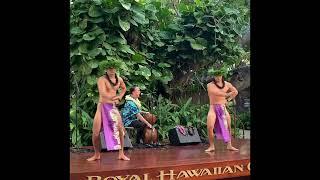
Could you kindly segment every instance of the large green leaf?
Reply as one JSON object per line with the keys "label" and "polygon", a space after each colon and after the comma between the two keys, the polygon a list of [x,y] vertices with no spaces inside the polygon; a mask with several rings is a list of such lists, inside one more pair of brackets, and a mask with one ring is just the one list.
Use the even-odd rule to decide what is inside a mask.
{"label": "large green leaf", "polygon": [[93,69],[98,67],[98,62],[91,60],[93,61],[91,61],[88,63],[91,68]]}
{"label": "large green leaf", "polygon": [[172,51],[176,50],[176,47],[172,45],[168,45],[167,51],[169,52],[173,52]]}
{"label": "large green leaf", "polygon": [[162,76],[161,72],[160,72],[157,70],[156,69],[152,69],[152,73],[156,78],[160,78]]}
{"label": "large green leaf", "polygon": [[99,23],[104,21],[105,20],[101,17],[97,17],[95,18],[88,18],[88,22],[89,21],[93,23]]}
{"label": "large green leaf", "polygon": [[233,9],[226,7],[224,7],[224,9],[227,15],[228,14],[236,14],[240,13],[237,9]]}
{"label": "large green leaf", "polygon": [[102,15],[100,8],[94,5],[92,5],[89,9],[88,14],[89,16],[94,17],[98,17]]}
{"label": "large green leaf", "polygon": [[150,17],[149,15],[149,18],[150,20],[159,21],[159,20],[155,14],[156,13],[152,13]]}
{"label": "large green leaf", "polygon": [[104,56],[106,55],[106,52],[103,48],[101,51],[101,55]]}
{"label": "large green leaf", "polygon": [[150,33],[149,32],[148,30],[147,35],[148,37],[152,42],[154,39]]}
{"label": "large green leaf", "polygon": [[160,47],[164,46],[165,44],[162,42],[155,42],[156,45]]}
{"label": "large green leaf", "polygon": [[195,42],[190,42],[190,44],[192,48],[192,49],[197,50],[202,50],[206,49],[206,47],[200,44],[198,44]]}
{"label": "large green leaf", "polygon": [[155,54],[153,53],[147,53],[145,54],[148,59],[153,59]]}
{"label": "large green leaf", "polygon": [[69,124],[70,130],[74,130],[72,129],[76,126],[74,124],[70,123]]}
{"label": "large green leaf", "polygon": [[109,44],[105,42],[104,41],[103,45],[105,48],[105,49],[110,50],[114,50],[116,49]]}
{"label": "large green leaf", "polygon": [[151,75],[150,69],[145,66],[139,65],[139,71],[138,69],[139,74],[143,75],[146,79],[150,79],[149,78]]}
{"label": "large green leaf", "polygon": [[207,26],[210,27],[214,28],[215,26],[209,23],[206,23]]}
{"label": "large green leaf", "polygon": [[101,50],[103,49],[99,48],[94,48],[94,49],[89,51],[88,55],[91,57],[94,57],[101,53]]}
{"label": "large green leaf", "polygon": [[130,10],[131,4],[132,3],[126,2],[123,0],[119,0],[119,1],[123,7],[127,10]]}
{"label": "large green leaf", "polygon": [[93,76],[88,76],[87,79],[87,83],[91,85],[95,85],[97,81],[95,77]]}
{"label": "large green leaf", "polygon": [[80,22],[79,26],[81,29],[85,29],[87,27],[87,23],[88,19],[84,18],[86,19],[84,19]]}
{"label": "large green leaf", "polygon": [[154,5],[152,4],[147,4],[145,7],[145,9],[150,11],[153,12],[158,12],[158,11]]}
{"label": "large green leaf", "polygon": [[70,31],[71,33],[72,34],[76,34],[74,35],[80,34],[84,32],[80,27],[73,27],[73,29],[72,27]]}
{"label": "large green leaf", "polygon": [[168,40],[169,39],[173,39],[173,37],[174,39],[173,34],[168,31],[161,31],[160,30],[159,35],[160,38]]}
{"label": "large green leaf", "polygon": [[119,31],[118,31],[122,39],[125,40],[126,43],[127,41],[124,35]]}
{"label": "large green leaf", "polygon": [[145,57],[142,55],[138,53],[136,53],[132,56],[132,60],[138,63],[149,64],[145,61]]}
{"label": "large green leaf", "polygon": [[170,24],[168,27],[171,29],[178,31],[182,30],[181,29],[178,24]]}
{"label": "large green leaf", "polygon": [[120,38],[116,36],[110,36],[109,39],[108,37],[106,41],[112,44],[113,43],[117,42],[121,44],[126,44],[127,43],[126,40],[125,40],[122,38]]}
{"label": "large green leaf", "polygon": [[129,53],[134,55],[135,53],[133,50],[132,51],[129,45],[120,45],[119,48],[122,52]]}
{"label": "large green leaf", "polygon": [[101,5],[102,3],[102,1],[100,0],[93,0],[93,3],[94,1],[96,5]]}
{"label": "large green leaf", "polygon": [[119,12],[119,7],[115,7],[112,9],[107,9],[107,8],[103,10],[108,13],[112,13],[112,14],[117,12],[118,10]]}
{"label": "large green leaf", "polygon": [[158,66],[162,68],[167,67],[171,67],[171,65],[170,64],[161,62],[161,63],[158,64]]}
{"label": "large green leaf", "polygon": [[81,65],[80,65],[79,69],[82,75],[90,75],[92,71],[91,66],[90,68],[87,64],[83,64]]}
{"label": "large green leaf", "polygon": [[173,74],[170,72],[166,72],[166,74],[165,72],[161,78],[161,81],[165,84],[169,84],[167,83],[173,79]]}
{"label": "large green leaf", "polygon": [[195,38],[196,42],[204,46],[208,45],[206,44],[208,43],[206,39],[200,37],[196,37],[198,38]]}
{"label": "large green leaf", "polygon": [[130,23],[126,21],[122,21],[119,15],[118,18],[119,24],[122,30],[127,31],[130,29]]}
{"label": "large green leaf", "polygon": [[81,43],[78,48],[78,49],[80,53],[87,53],[88,51],[88,44],[86,43]]}
{"label": "large green leaf", "polygon": [[88,33],[83,35],[83,39],[87,41],[91,41],[91,40],[95,39],[95,35],[94,37],[91,33]]}
{"label": "large green leaf", "polygon": [[73,131],[72,136],[72,144],[74,144],[78,143],[78,145],[81,144],[81,136],[79,132],[79,129],[77,129]]}
{"label": "large green leaf", "polygon": [[149,21],[145,18],[145,14],[142,10],[142,9],[136,6],[133,6],[132,9],[133,13],[134,12],[132,17],[134,20],[136,22],[140,24],[147,24],[148,22]]}
{"label": "large green leaf", "polygon": [[138,27],[138,25],[133,19],[129,19],[129,20],[131,23],[132,24]]}

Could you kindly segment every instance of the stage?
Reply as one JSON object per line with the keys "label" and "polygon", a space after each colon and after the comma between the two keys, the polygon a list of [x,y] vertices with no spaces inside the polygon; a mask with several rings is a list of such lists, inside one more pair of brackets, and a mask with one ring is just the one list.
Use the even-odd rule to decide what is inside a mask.
{"label": "stage", "polygon": [[208,146],[208,144],[186,145],[188,146],[167,146],[156,148],[146,148],[142,149],[138,148],[133,148],[125,150],[125,154],[132,160],[128,161],[117,160],[118,152],[101,152],[101,160],[92,162],[88,162],[85,160],[94,153],[70,153],[70,180],[107,180],[124,179],[129,180],[138,179],[142,180],[171,179],[216,179],[233,178],[250,179],[250,140],[242,139],[233,139],[233,145],[241,150],[236,152],[226,150],[224,143],[218,140],[215,143],[216,151],[208,153],[204,151]]}

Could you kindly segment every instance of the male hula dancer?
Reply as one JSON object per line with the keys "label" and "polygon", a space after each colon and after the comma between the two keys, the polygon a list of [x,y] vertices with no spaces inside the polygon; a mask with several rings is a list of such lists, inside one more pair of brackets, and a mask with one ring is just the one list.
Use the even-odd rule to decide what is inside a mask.
{"label": "male hula dancer", "polygon": [[214,76],[213,81],[207,84],[208,95],[209,97],[210,107],[207,118],[207,127],[209,138],[209,148],[204,151],[209,152],[215,150],[213,138],[214,138],[213,130],[215,130],[216,135],[218,139],[223,139],[225,143],[227,143],[227,150],[237,151],[238,149],[232,146],[231,141],[231,119],[226,107],[227,100],[233,99],[239,93],[236,89],[230,82],[224,81],[223,76],[226,72],[222,67],[220,70],[216,70],[210,69],[207,74]]}
{"label": "male hula dancer", "polygon": [[[100,143],[100,134],[101,126],[104,133],[106,144],[108,150],[119,150],[119,154],[118,159],[125,160],[131,160],[125,156],[123,151],[124,143],[124,136],[125,130],[123,126],[121,117],[119,112],[115,105],[119,103],[126,91],[126,86],[122,78],[117,76],[116,71],[117,68],[120,68],[122,62],[116,61],[109,61],[105,64],[106,68],[106,74],[98,79],[99,101],[94,119],[93,125],[93,129],[92,140],[95,152],[93,156],[87,159],[89,161],[100,160],[100,152],[101,148]],[[117,90],[121,87],[121,92],[117,97]]]}

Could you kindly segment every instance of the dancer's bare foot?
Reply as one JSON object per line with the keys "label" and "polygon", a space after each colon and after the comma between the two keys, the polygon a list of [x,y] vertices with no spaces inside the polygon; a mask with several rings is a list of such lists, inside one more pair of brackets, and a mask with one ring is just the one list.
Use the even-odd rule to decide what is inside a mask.
{"label": "dancer's bare foot", "polygon": [[236,148],[231,145],[226,147],[228,148],[227,149],[231,151],[238,151],[240,150]]}
{"label": "dancer's bare foot", "polygon": [[130,160],[128,157],[123,154],[124,155],[119,155],[118,158],[119,160],[123,160],[128,161]]}
{"label": "dancer's bare foot", "polygon": [[209,147],[209,148],[204,151],[207,152],[215,151],[215,147]]}
{"label": "dancer's bare foot", "polygon": [[91,161],[100,160],[100,155],[101,154],[97,155],[96,154],[90,158],[87,159],[87,161]]}

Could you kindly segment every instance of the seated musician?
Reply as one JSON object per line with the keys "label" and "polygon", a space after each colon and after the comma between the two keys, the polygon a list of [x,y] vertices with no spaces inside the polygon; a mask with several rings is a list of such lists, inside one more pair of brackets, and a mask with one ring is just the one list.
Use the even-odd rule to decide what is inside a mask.
{"label": "seated musician", "polygon": [[139,100],[140,94],[140,88],[137,86],[133,86],[130,90],[130,95],[127,95],[125,98],[126,101],[124,106],[121,111],[123,123],[125,127],[133,127],[138,130],[137,131],[137,137],[136,142],[138,145],[141,141],[143,137],[143,131],[146,126],[153,129],[152,125],[140,114],[148,113],[141,110],[141,104]]}

